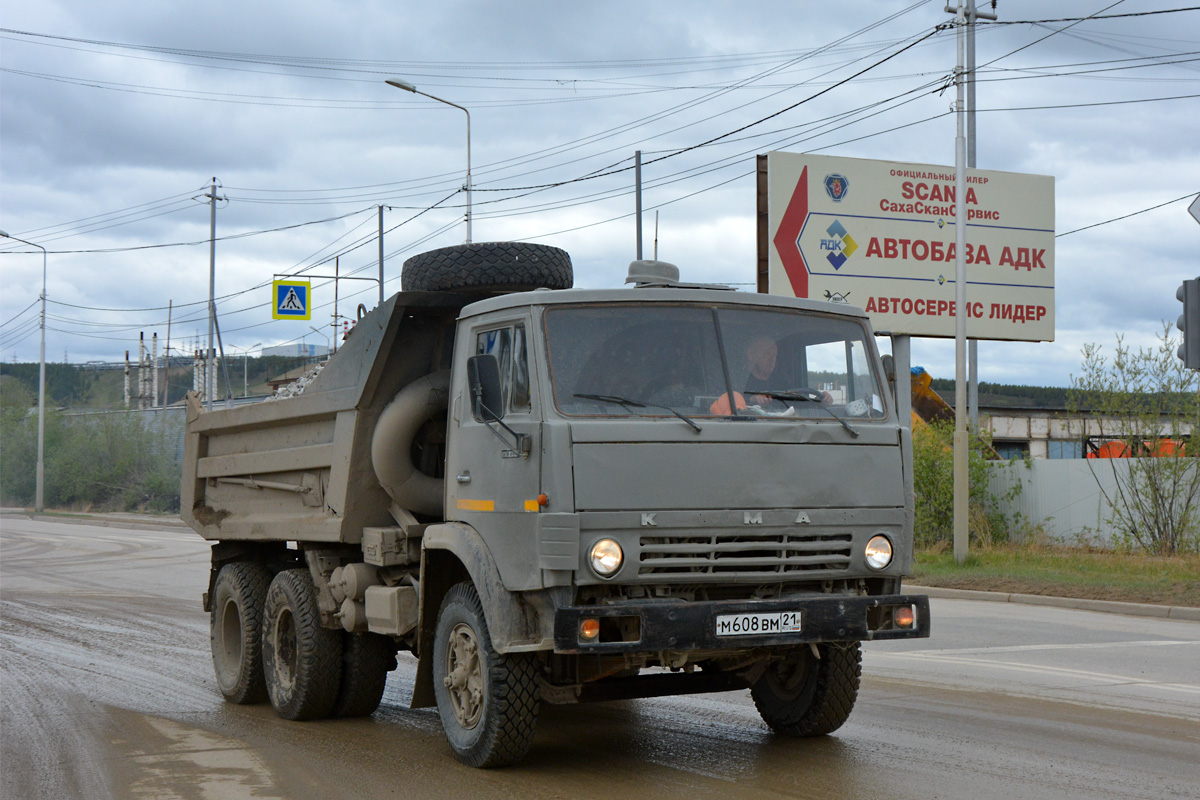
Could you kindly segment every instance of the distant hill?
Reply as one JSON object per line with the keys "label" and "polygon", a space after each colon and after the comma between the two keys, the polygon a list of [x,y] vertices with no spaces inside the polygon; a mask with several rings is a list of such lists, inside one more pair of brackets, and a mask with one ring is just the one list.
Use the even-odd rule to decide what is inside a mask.
{"label": "distant hill", "polygon": [[[47,407],[108,409],[124,407],[124,368],[97,369],[94,365],[46,363]],[[251,395],[269,394],[271,390],[267,381],[305,364],[305,358],[271,356],[244,360],[238,356],[229,358],[229,376],[235,396],[242,397],[245,381]],[[39,364],[34,362],[0,363],[0,391],[6,403],[23,401],[26,392],[37,402]],[[169,402],[176,403],[192,388],[192,366],[172,365],[169,374]],[[226,391],[225,374],[218,364],[218,394],[223,397]],[[130,371],[131,392],[137,392],[137,369],[135,364]],[[167,371],[160,367],[159,374],[160,397],[168,378]]]}
{"label": "distant hill", "polygon": [[[981,381],[979,385],[979,407],[1042,409],[1062,410],[1066,408],[1069,389],[1065,387],[1046,387],[998,384]],[[955,385],[954,380],[934,378],[930,387],[952,405],[954,401]]]}

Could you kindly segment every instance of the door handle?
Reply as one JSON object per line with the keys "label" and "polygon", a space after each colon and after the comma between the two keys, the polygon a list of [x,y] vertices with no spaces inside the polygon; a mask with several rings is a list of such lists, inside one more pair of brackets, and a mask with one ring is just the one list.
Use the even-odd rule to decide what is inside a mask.
{"label": "door handle", "polygon": [[470,472],[465,470],[457,475],[456,476],[456,481],[461,484],[465,484],[470,483],[471,479]]}

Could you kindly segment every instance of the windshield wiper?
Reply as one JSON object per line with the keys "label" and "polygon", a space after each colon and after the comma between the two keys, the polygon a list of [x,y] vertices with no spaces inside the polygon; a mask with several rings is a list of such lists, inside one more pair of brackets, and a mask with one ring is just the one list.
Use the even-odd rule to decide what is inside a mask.
{"label": "windshield wiper", "polygon": [[580,393],[575,393],[573,397],[617,404],[628,409],[652,407],[667,410],[693,428],[698,433],[702,432],[700,426],[691,419],[675,409],[669,406],[652,403],[637,401],[613,395],[607,395]]}
{"label": "windshield wiper", "polygon": [[808,394],[789,392],[763,391],[756,391],[752,393],[786,401],[805,401],[814,403],[840,423],[853,438],[858,438],[860,433],[815,397]]}

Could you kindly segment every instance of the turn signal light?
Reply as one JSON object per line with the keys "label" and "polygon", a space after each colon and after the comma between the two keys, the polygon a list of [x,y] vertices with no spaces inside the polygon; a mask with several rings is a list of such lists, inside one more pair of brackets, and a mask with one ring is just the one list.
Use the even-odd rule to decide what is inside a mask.
{"label": "turn signal light", "polygon": [[915,613],[911,606],[902,606],[893,609],[893,620],[897,628],[912,628],[915,623]]}
{"label": "turn signal light", "polygon": [[586,618],[581,620],[580,624],[579,635],[579,639],[589,641],[597,638],[600,631],[600,625],[598,619],[592,618]]}

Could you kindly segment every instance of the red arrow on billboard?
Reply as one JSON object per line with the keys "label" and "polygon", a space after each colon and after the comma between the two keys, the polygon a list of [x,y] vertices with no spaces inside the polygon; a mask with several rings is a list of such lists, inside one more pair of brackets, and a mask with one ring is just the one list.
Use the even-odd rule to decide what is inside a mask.
{"label": "red arrow on billboard", "polygon": [[796,297],[808,297],[808,286],[809,272],[798,245],[798,238],[808,214],[807,165],[805,166],[775,235],[773,242],[779,255]]}

